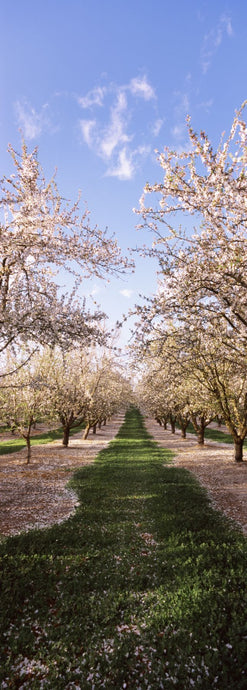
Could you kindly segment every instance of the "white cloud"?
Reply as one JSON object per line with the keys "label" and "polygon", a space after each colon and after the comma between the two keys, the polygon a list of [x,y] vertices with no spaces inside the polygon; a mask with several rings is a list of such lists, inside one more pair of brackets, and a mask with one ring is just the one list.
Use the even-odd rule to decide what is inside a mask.
{"label": "white cloud", "polygon": [[134,291],[130,289],[122,289],[124,290],[120,290],[120,294],[124,296],[124,297],[129,299],[132,295],[133,293],[134,295]]}
{"label": "white cloud", "polygon": [[131,150],[126,147],[120,150],[118,156],[116,164],[111,167],[106,171],[106,175],[109,176],[116,177],[120,180],[128,180],[132,179],[135,173],[139,166],[141,160],[151,153],[151,146],[143,145]]}
{"label": "white cloud", "polygon": [[131,136],[127,134],[126,129],[128,120],[126,112],[127,110],[127,101],[125,93],[120,89],[117,95],[117,100],[111,109],[111,115],[109,125],[103,133],[100,149],[103,156],[110,159],[116,147],[131,140]]}
{"label": "white cloud", "polygon": [[[148,102],[156,97],[153,89],[145,76],[132,78],[128,84],[118,85],[111,83],[107,86],[94,88],[84,98],[76,98],[80,106],[84,108],[89,107],[93,112],[93,117],[82,119],[79,122],[82,138],[85,143],[100,158],[108,165],[105,175],[115,177],[121,180],[129,180],[133,177],[141,159],[149,154],[151,147],[144,139],[142,130],[140,142],[140,122],[135,122],[136,101],[132,100],[134,95]],[[161,128],[163,121],[155,119],[155,133]],[[101,110],[98,109],[98,105],[102,106]],[[145,112],[143,104],[143,114]],[[149,127],[149,137],[151,131]],[[97,106],[97,114],[95,110]]]}
{"label": "white cloud", "polygon": [[87,93],[85,97],[78,97],[78,101],[79,105],[83,108],[89,108],[94,105],[102,106],[103,104],[104,98],[106,91],[107,90],[103,87],[95,87],[95,88],[91,90]]}
{"label": "white cloud", "polygon": [[40,112],[38,112],[26,101],[21,102],[17,101],[15,105],[18,121],[20,127],[23,132],[25,139],[31,140],[36,138],[40,136],[42,132],[50,127],[50,123],[47,112],[48,107],[47,103],[43,105]]}
{"label": "white cloud", "polygon": [[232,36],[233,34],[233,30],[232,26],[231,19],[230,17],[226,15],[222,15],[221,18],[221,22],[224,27],[225,25],[225,29],[228,36]]}
{"label": "white cloud", "polygon": [[146,76],[141,77],[143,78],[137,78],[139,77],[134,78],[130,81],[129,88],[132,94],[144,98],[144,100],[150,100],[155,98],[155,93],[153,88],[147,81]]}
{"label": "white cloud", "polygon": [[96,124],[96,120],[80,120],[80,127],[85,143],[90,147],[92,146],[94,139],[93,141],[92,133],[95,128]]}
{"label": "white cloud", "polygon": [[133,176],[135,171],[135,167],[134,167],[132,158],[132,154],[127,152],[126,147],[119,151],[118,157],[117,164],[106,171],[106,176],[116,177],[121,180],[130,180]]}
{"label": "white cloud", "polygon": [[158,136],[164,123],[164,119],[157,119],[154,123],[154,124],[152,128],[152,132],[154,136]]}
{"label": "white cloud", "polygon": [[93,296],[95,296],[101,292],[101,288],[95,284],[94,284],[93,288],[90,294]]}
{"label": "white cloud", "polygon": [[231,22],[231,18],[225,14],[220,17],[218,24],[214,27],[204,36],[203,43],[201,51],[201,58],[202,70],[205,75],[208,70],[214,56],[222,42],[223,38],[225,34],[229,37],[233,36],[233,31]]}
{"label": "white cloud", "polygon": [[190,105],[189,100],[189,96],[188,92],[176,91],[174,95],[177,102],[174,108],[174,118],[175,122],[171,130],[173,136],[176,141],[176,145],[181,143],[184,139],[185,142],[187,139],[187,135],[186,118],[189,113],[189,107]]}
{"label": "white cloud", "polygon": [[151,149],[150,145],[140,145],[134,150],[133,154],[137,156],[138,157],[145,157],[150,154],[151,150]]}
{"label": "white cloud", "polygon": [[179,140],[183,139],[183,138],[185,134],[185,123],[181,123],[174,126],[171,131],[172,131],[172,135],[173,135],[175,139],[179,139]]}

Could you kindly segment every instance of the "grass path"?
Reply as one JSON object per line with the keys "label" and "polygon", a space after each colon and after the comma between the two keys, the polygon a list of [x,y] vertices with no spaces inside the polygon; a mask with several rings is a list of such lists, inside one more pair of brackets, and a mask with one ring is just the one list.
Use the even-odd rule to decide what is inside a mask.
{"label": "grass path", "polygon": [[115,440],[99,454],[95,463],[76,472],[71,483],[81,502],[76,514],[63,524],[44,531],[35,531],[5,540],[0,547],[1,565],[1,635],[0,688],[49,688],[53,690],[97,690],[102,687],[111,690],[195,689],[244,690],[247,686],[247,632],[246,615],[247,593],[247,541],[220,513],[212,509],[204,491],[188,471],[170,466],[171,453],[160,448],[148,436],[138,411],[130,410]]}

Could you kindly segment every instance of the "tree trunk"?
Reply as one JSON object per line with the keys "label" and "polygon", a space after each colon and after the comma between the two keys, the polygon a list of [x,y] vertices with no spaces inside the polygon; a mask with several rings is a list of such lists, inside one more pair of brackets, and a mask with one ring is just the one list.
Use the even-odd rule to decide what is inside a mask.
{"label": "tree trunk", "polygon": [[64,447],[68,447],[69,441],[70,427],[69,425],[65,425],[63,429],[63,439],[62,444]]}
{"label": "tree trunk", "polygon": [[184,420],[183,418],[179,417],[178,419],[180,428],[181,430],[181,436],[184,440],[186,437],[186,432],[189,422],[188,420]]}
{"label": "tree trunk", "polygon": [[200,427],[197,431],[197,436],[198,444],[200,445],[204,445],[204,436],[205,428],[204,426],[200,426]]}
{"label": "tree trunk", "polygon": [[90,424],[87,424],[85,428],[85,430],[83,436],[83,440],[86,440],[88,436],[90,429]]}
{"label": "tree trunk", "polygon": [[206,424],[205,426],[205,420],[204,416],[202,416],[198,419],[201,421],[197,421],[197,420],[196,416],[192,415],[191,416],[191,421],[192,423],[197,436],[197,440],[199,445],[204,445],[204,436]]}
{"label": "tree trunk", "polygon": [[27,426],[27,430],[25,433],[22,429],[21,434],[22,438],[25,440],[27,447],[27,464],[31,463],[30,462],[31,456],[31,435],[32,421],[33,421],[32,417],[31,417]]}
{"label": "tree trunk", "polygon": [[244,440],[239,438],[237,438],[234,439],[234,450],[235,456],[234,458],[236,462],[242,462],[243,460],[243,444]]}
{"label": "tree trunk", "polygon": [[174,418],[171,414],[169,417],[171,426],[171,430],[174,435],[175,433],[175,426],[176,418]]}
{"label": "tree trunk", "polygon": [[30,462],[31,456],[31,448],[30,433],[29,435],[25,437],[26,442],[27,446],[27,464],[31,463]]}
{"label": "tree trunk", "polygon": [[96,422],[93,426],[93,434],[96,434],[97,427],[97,423]]}

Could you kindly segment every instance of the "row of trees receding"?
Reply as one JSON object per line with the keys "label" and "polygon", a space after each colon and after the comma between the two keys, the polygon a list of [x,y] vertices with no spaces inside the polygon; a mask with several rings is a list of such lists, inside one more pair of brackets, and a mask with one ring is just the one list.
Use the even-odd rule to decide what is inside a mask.
{"label": "row of trees receding", "polygon": [[1,414],[1,422],[16,431],[25,439],[27,446],[27,463],[31,459],[31,437],[34,426],[41,420],[49,425],[58,420],[63,429],[63,446],[68,447],[71,429],[84,424],[83,438],[86,439],[91,428],[104,423],[122,408],[126,407],[131,398],[131,389],[129,381],[123,374],[120,367],[109,353],[100,351],[95,347],[64,351],[57,347],[52,349],[47,346],[34,354],[27,364],[11,375],[6,377],[2,385],[0,394]]}
{"label": "row of trees receding", "polygon": [[[110,345],[110,334],[106,328],[106,316],[98,307],[92,312],[78,296],[82,281],[93,276],[104,279],[110,275],[121,274],[134,267],[122,254],[115,237],[91,225],[88,209],[80,214],[80,199],[72,205],[61,197],[54,177],[47,184],[35,150],[29,154],[24,142],[20,156],[9,146],[14,166],[13,174],[0,180],[0,232],[1,236],[0,279],[0,424],[8,424],[25,438],[30,459],[30,439],[33,426],[37,420],[60,423],[63,428],[63,444],[67,447],[71,428],[84,422],[86,437],[90,428],[115,413],[126,401],[130,393],[129,383],[114,359]],[[65,281],[71,287],[65,292],[61,286],[61,270]]]}
{"label": "row of trees receding", "polygon": [[[157,258],[159,265],[159,282],[157,294],[142,307],[136,307],[139,318],[134,346],[135,354],[142,355],[145,363],[145,369],[140,387],[149,409],[156,417],[166,420],[167,415],[178,418],[183,429],[190,418],[202,443],[204,427],[217,415],[223,418],[234,440],[236,461],[243,460],[243,444],[247,431],[247,193],[247,131],[243,116],[244,105],[236,114],[228,138],[222,139],[216,153],[205,133],[195,134],[188,121],[189,143],[186,151],[177,153],[166,148],[158,157],[163,174],[162,182],[145,186],[138,213],[142,216],[141,227],[148,227],[154,235],[153,247],[145,250],[145,254]],[[195,218],[196,227],[185,230],[179,226],[190,216]]]}
{"label": "row of trees receding", "polygon": [[[140,388],[148,406],[155,416],[164,422],[169,413],[172,424],[177,417],[184,432],[189,418],[197,431],[199,442],[203,442],[205,427],[216,415],[223,419],[234,440],[236,461],[243,460],[243,444],[247,431],[247,250],[247,129],[243,116],[244,104],[234,118],[229,137],[223,139],[215,153],[206,133],[195,134],[188,121],[189,142],[185,152],[174,152],[167,148],[157,156],[163,173],[163,181],[145,187],[138,212],[142,217],[141,227],[148,227],[154,235],[152,247],[141,249],[145,256],[158,259],[159,268],[157,293],[136,309],[138,316],[133,347],[135,361],[141,362],[142,376]],[[85,277],[95,276],[99,278],[125,271],[133,265],[122,255],[115,239],[97,227],[92,228],[87,210],[80,216],[79,201],[71,206],[60,197],[54,178],[47,184],[37,159],[37,150],[29,155],[24,143],[20,157],[10,147],[15,173],[1,181],[0,216],[1,247],[0,286],[0,335],[2,418],[10,417],[9,402],[17,409],[21,390],[42,396],[44,390],[48,391],[44,415],[56,413],[64,428],[64,444],[68,438],[70,425],[82,419],[90,425],[98,416],[94,409],[93,392],[107,389],[109,379],[118,380],[114,395],[121,389],[125,401],[128,382],[122,380],[122,373],[108,355],[108,375],[103,362],[87,364],[96,346],[105,347],[109,338],[105,328],[105,316],[98,308],[92,313],[78,298],[78,287]],[[66,400],[66,391],[73,382],[80,387],[79,399],[72,412],[65,412],[58,400]],[[63,293],[56,275],[61,269],[70,276],[72,287],[68,293]],[[180,224],[189,217],[196,219],[194,228],[182,229]],[[38,366],[48,366],[45,376],[32,368],[36,366],[36,351]],[[73,371],[81,372],[78,380],[73,378]],[[27,377],[22,384],[18,379],[22,376]],[[77,398],[76,386],[73,395]]]}

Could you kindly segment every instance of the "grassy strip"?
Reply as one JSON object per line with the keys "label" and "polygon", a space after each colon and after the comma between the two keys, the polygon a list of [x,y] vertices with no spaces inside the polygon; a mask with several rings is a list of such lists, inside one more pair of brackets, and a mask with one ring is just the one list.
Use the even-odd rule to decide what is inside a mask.
{"label": "grassy strip", "polygon": [[[46,444],[63,438],[63,430],[61,426],[60,428],[56,429],[40,434],[38,434],[31,438],[31,446]],[[6,441],[0,441],[0,455],[10,454],[17,451],[21,450],[27,446],[23,438],[11,438]],[[84,423],[70,430],[70,437],[77,433],[85,427]]]}
{"label": "grassy strip", "polygon": [[0,548],[2,576],[0,650],[0,688],[45,688],[67,690],[129,689],[133,690],[190,689],[244,690],[247,686],[247,630],[246,617],[247,589],[246,585],[247,543],[238,529],[211,506],[205,491],[188,471],[167,465],[173,454],[160,448],[149,438],[138,411],[130,410],[115,440],[99,454],[95,463],[76,472],[71,484],[81,500],[77,513],[63,524],[44,531],[35,530],[25,535],[6,539]]}
{"label": "grassy strip", "polygon": [[[226,443],[233,444],[233,439],[231,435],[227,432],[225,432],[219,429],[214,429],[207,427],[206,426],[205,433],[205,438],[208,439],[213,440],[220,443]],[[196,434],[196,432],[192,424],[190,422],[187,428],[188,433]],[[247,447],[247,440],[244,441],[244,446]],[[177,425],[176,425],[179,430],[181,428]]]}

